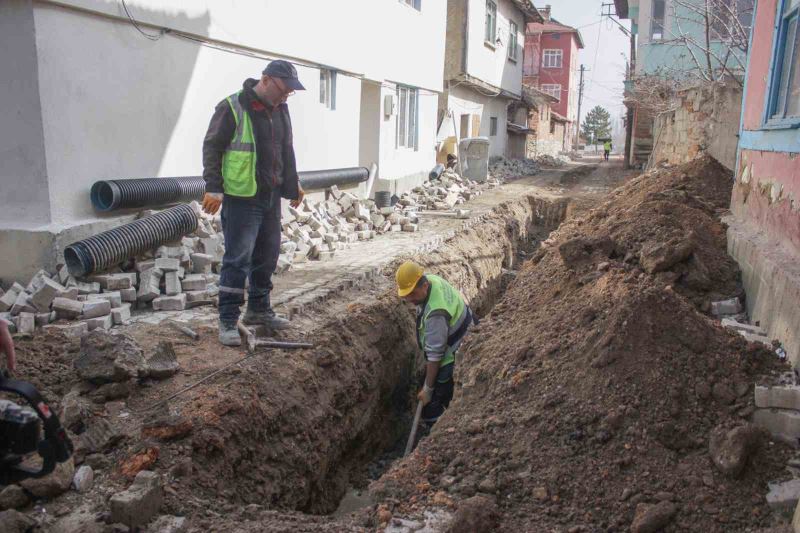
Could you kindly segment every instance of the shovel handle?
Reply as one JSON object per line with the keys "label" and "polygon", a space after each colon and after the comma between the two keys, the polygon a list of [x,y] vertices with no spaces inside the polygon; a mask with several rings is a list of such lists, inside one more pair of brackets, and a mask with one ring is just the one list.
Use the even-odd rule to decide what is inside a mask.
{"label": "shovel handle", "polygon": [[420,419],[423,407],[423,404],[420,400],[417,405],[417,406],[410,433],[403,456],[407,456],[412,450]]}

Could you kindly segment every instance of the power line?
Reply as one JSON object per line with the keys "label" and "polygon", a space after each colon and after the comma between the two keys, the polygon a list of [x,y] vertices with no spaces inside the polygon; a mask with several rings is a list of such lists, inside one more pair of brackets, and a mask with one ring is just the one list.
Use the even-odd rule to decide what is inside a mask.
{"label": "power line", "polygon": [[157,35],[150,34],[143,31],[140,27],[137,22],[134,18],[130,13],[126,4],[125,0],[121,0],[122,5],[124,10],[127,17],[131,23],[139,33],[149,40],[154,41],[159,41],[168,30],[162,28],[161,32]]}

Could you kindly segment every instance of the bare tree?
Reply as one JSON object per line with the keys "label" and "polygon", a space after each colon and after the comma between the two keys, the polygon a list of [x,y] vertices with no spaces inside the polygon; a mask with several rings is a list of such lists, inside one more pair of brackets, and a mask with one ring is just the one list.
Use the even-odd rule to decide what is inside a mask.
{"label": "bare tree", "polygon": [[730,80],[742,87],[749,41],[749,32],[754,6],[754,0],[671,0],[669,4],[672,24],[663,36],[662,43],[680,47],[692,66],[688,69],[671,66],[664,66],[665,74],[673,74],[677,79],[684,78],[687,85],[692,85],[692,81],[698,82],[713,83]]}

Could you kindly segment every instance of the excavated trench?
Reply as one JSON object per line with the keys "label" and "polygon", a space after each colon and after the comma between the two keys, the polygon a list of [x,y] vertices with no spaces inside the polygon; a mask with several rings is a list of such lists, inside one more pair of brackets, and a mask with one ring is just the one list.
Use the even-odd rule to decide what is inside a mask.
{"label": "excavated trench", "polygon": [[[193,437],[193,457],[202,467],[193,487],[235,503],[256,503],[278,509],[290,509],[314,514],[345,513],[370,503],[359,491],[383,473],[402,452],[408,432],[413,396],[423,363],[416,345],[413,310],[394,296],[389,266],[375,284],[376,297],[358,299],[353,293],[339,297],[358,301],[345,306],[343,312],[311,333],[318,348],[300,355],[295,352],[284,359],[257,360],[231,384],[211,394],[202,407],[206,424]],[[568,199],[528,196],[503,203],[475,220],[436,249],[414,257],[427,271],[442,275],[461,290],[479,317],[488,313],[504,291],[521,262],[567,217]]]}

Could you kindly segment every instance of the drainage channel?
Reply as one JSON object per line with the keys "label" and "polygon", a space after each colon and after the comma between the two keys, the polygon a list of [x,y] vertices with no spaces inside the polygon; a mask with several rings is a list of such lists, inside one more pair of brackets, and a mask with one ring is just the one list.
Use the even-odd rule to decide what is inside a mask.
{"label": "drainage channel", "polygon": [[[192,438],[193,458],[200,468],[191,490],[238,504],[258,504],[274,509],[294,510],[316,515],[343,514],[371,504],[363,490],[401,455],[408,433],[414,393],[423,361],[416,344],[413,310],[397,299],[388,276],[374,281],[373,293],[341,295],[343,311],[312,332],[317,348],[311,353],[279,359],[256,359],[226,387],[211,391],[197,408],[204,423]],[[434,250],[414,257],[426,270],[439,274],[459,288],[480,318],[489,313],[529,254],[566,218],[568,200],[526,196],[501,204],[488,213],[471,220],[469,225]]]}

